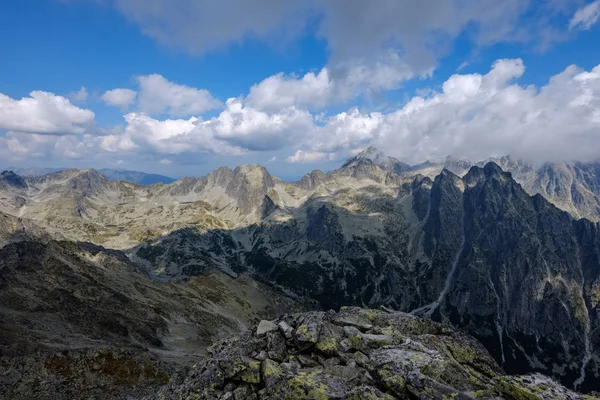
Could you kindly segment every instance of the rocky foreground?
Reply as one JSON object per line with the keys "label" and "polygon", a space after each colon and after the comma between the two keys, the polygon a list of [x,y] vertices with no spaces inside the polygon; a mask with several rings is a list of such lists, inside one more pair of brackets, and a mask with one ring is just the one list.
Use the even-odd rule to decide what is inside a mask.
{"label": "rocky foreground", "polygon": [[221,399],[240,400],[263,399],[524,399],[593,399],[590,395],[582,396],[566,389],[543,375],[506,376],[482,345],[472,337],[452,330],[444,325],[403,313],[345,307],[339,312],[312,312],[288,315],[273,321],[261,321],[257,327],[243,335],[218,342],[209,349],[210,357],[194,366],[186,378],[176,379],[148,399]]}

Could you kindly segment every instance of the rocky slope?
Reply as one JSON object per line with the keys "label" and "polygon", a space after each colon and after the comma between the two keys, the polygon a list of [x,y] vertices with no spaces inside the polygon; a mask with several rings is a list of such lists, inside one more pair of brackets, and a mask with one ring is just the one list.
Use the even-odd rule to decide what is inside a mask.
{"label": "rocky slope", "polygon": [[9,244],[0,249],[0,398],[25,399],[61,399],[84,398],[109,399],[152,392],[152,388],[167,382],[172,373],[188,367],[202,358],[209,343],[213,340],[243,331],[255,321],[268,316],[273,317],[286,311],[300,309],[293,302],[247,277],[235,279],[218,271],[208,271],[202,276],[179,282],[162,282],[149,277],[122,253],[85,243],[22,241]]}
{"label": "rocky slope", "polygon": [[504,170],[512,173],[514,178],[531,194],[540,194],[558,207],[570,213],[577,218],[586,218],[596,222],[600,221],[600,162],[593,162],[585,163],[579,162],[547,163],[537,167],[522,161],[514,160],[509,157],[503,157],[495,160]]}
{"label": "rocky slope", "polygon": [[511,373],[538,371],[554,376],[565,384],[585,390],[598,389],[600,336],[598,309],[600,283],[599,226],[586,220],[576,220],[538,195],[532,197],[493,162],[482,168],[474,167],[462,178],[445,169],[435,180],[420,176],[392,191],[388,185],[371,180],[371,185],[333,192],[326,196],[313,196],[296,209],[276,209],[261,224],[232,230],[199,231],[191,229],[180,231],[137,249],[137,256],[146,260],[156,273],[166,277],[200,274],[212,265],[252,275],[294,294],[318,300],[325,309],[351,304],[377,306],[382,305],[447,322],[467,330],[481,340],[497,360]]}
{"label": "rocky slope", "polygon": [[230,338],[214,344],[209,350],[211,357],[197,364],[185,378],[173,382],[147,399],[232,399],[239,400],[262,399],[504,399],[518,400],[567,399],[585,399],[541,375],[506,376],[482,346],[471,337],[451,330],[444,326],[403,313],[392,313],[354,308],[342,308],[341,312],[317,312],[288,315],[273,321],[261,321],[257,328],[240,337]]}

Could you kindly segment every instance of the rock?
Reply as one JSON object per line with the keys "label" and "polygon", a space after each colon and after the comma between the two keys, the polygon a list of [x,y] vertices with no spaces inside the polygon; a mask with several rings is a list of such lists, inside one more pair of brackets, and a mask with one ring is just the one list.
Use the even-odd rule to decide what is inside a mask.
{"label": "rock", "polygon": [[279,364],[272,360],[268,359],[263,361],[261,365],[261,375],[262,381],[267,387],[275,384],[281,377],[283,373],[281,368]]}
{"label": "rock", "polygon": [[279,332],[274,332],[268,333],[268,341],[267,345],[268,353],[269,358],[281,362],[287,357],[287,353],[286,342]]}
{"label": "rock", "polygon": [[236,388],[233,393],[233,396],[235,400],[248,400],[256,398],[256,396],[252,391],[251,387],[247,385],[243,385]]}
{"label": "rock", "polygon": [[293,333],[295,339],[301,349],[305,349],[317,344],[323,323],[324,313],[320,312],[311,312],[304,315],[295,331]]}
{"label": "rock", "polygon": [[373,326],[369,320],[361,316],[348,311],[345,307],[342,307],[340,313],[336,316],[334,321],[337,325],[355,327],[363,331],[366,331],[372,328]]}
{"label": "rock", "polygon": [[260,337],[265,335],[269,332],[270,332],[274,331],[278,329],[278,326],[274,323],[270,321],[264,320],[262,320],[259,324],[257,328],[256,335]]}
{"label": "rock", "polygon": [[[234,400],[277,399],[441,399],[487,399],[538,400],[555,399],[584,400],[583,397],[540,375],[528,376],[506,376],[484,348],[473,338],[429,322],[417,323],[419,319],[405,314],[370,310],[371,332],[385,332],[390,334],[363,333],[356,325],[348,325],[348,321],[361,321],[367,311],[356,308],[343,310],[343,319],[336,315],[326,316],[322,313],[310,313],[283,317],[295,326],[294,340],[285,340],[281,329],[266,333],[266,340],[251,342],[256,332],[249,332],[243,337],[229,339],[214,347],[213,358],[197,364],[183,381],[173,382],[159,392],[164,395],[161,399],[194,399],[197,394],[209,399],[225,396]],[[338,333],[351,335],[342,340],[336,354],[318,348],[317,344],[325,337],[334,339]],[[281,363],[268,357],[261,362],[249,356],[273,352],[276,347],[277,353],[286,354]],[[399,330],[406,333],[400,341],[396,335]],[[303,340],[297,340],[298,330],[301,326],[300,334]],[[436,335],[432,331],[443,332]]]}
{"label": "rock", "polygon": [[260,373],[261,363],[257,361],[249,361],[245,369],[239,374],[239,379],[244,382],[251,384],[258,384],[261,382],[261,378]]}
{"label": "rock", "polygon": [[292,337],[293,328],[290,326],[284,321],[280,321],[278,324],[278,326],[280,330],[286,339],[291,339]]}
{"label": "rock", "polygon": [[378,389],[371,386],[360,386],[351,390],[348,394],[347,400],[362,400],[366,399],[371,400],[392,400],[396,399],[392,396],[383,392]]}
{"label": "rock", "polygon": [[304,354],[299,354],[297,357],[299,361],[303,366],[310,367],[316,367],[314,366],[320,365],[319,364],[316,360],[309,356]]}
{"label": "rock", "polygon": [[266,351],[262,350],[254,357],[256,360],[263,361],[268,357],[268,355]]}

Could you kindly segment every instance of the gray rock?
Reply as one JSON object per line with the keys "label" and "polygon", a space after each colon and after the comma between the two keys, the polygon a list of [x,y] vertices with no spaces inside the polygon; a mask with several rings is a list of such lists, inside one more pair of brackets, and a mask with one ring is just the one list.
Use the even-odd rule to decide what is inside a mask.
{"label": "gray rock", "polygon": [[[285,362],[280,363],[268,358],[259,363],[245,355],[265,351],[245,345],[248,338],[255,337],[252,331],[242,338],[225,341],[214,356],[222,363],[224,381],[215,381],[213,373],[207,373],[216,364],[214,358],[197,365],[184,381],[173,383],[161,391],[162,399],[194,398],[195,394],[202,394],[203,398],[217,398],[224,395],[236,400],[265,399],[380,399],[391,400],[395,398],[442,399],[550,399],[585,400],[581,396],[542,376],[506,376],[482,346],[469,336],[446,329],[437,334],[432,334],[431,322],[425,321],[422,325],[414,324],[416,318],[404,314],[370,310],[372,330],[380,332],[394,331],[394,327],[407,321],[413,321],[405,340],[389,344],[389,336],[364,333],[354,329],[347,329],[355,338],[359,338],[370,345],[369,354],[358,351],[349,354],[340,349],[339,357],[322,352],[315,347],[303,348],[302,342],[285,340],[279,331],[270,332],[266,336],[280,338],[288,355]],[[320,318],[318,312],[283,318],[297,322],[297,326],[309,326],[319,320],[320,332],[337,332],[339,318]],[[363,310],[353,308],[342,311],[345,316],[354,313],[360,318]],[[269,344],[263,340],[262,345],[266,348]],[[319,365],[315,364],[313,359],[319,359]]]}
{"label": "gray rock", "polygon": [[278,329],[278,326],[274,323],[270,321],[264,320],[262,320],[259,324],[256,331],[256,335],[259,336],[263,336],[270,332],[274,331]]}
{"label": "gray rock", "polygon": [[292,338],[293,328],[288,325],[285,321],[280,321],[278,324],[278,326],[282,333],[285,337],[286,339],[290,339]]}

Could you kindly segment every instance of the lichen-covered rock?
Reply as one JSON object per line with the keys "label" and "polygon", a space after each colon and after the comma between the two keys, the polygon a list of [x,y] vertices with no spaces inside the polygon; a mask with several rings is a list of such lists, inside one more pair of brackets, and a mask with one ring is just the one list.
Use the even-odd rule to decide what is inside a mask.
{"label": "lichen-covered rock", "polygon": [[[465,334],[453,331],[438,323],[401,313],[346,307],[338,313],[314,312],[284,316],[272,324],[280,328],[269,332],[263,337],[258,337],[256,329],[249,331],[246,336],[224,340],[211,347],[212,357],[197,365],[183,382],[171,383],[157,394],[159,399],[281,399],[375,399],[501,399],[524,400],[568,399],[575,400],[589,399],[566,389],[549,378],[539,375],[508,377],[479,342]],[[274,342],[279,349],[274,352]]]}

